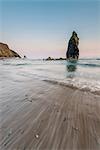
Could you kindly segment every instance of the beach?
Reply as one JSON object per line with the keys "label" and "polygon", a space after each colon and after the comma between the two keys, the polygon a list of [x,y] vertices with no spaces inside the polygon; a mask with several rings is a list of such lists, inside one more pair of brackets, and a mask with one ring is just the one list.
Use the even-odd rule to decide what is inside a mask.
{"label": "beach", "polygon": [[[0,93],[0,149],[3,150],[99,150],[100,148],[100,96],[99,92],[93,92],[86,89],[81,89],[77,87],[73,86],[68,86],[59,82],[53,81],[44,77],[39,77],[40,74],[33,70],[34,74],[28,74],[30,69],[26,68],[27,64],[25,63],[18,63],[18,59],[15,66],[15,60],[10,61],[6,62],[4,61],[2,65],[0,65],[2,71],[0,75],[0,86],[1,84]],[[50,72],[51,65],[48,65],[48,72]],[[46,67],[41,65],[41,70]],[[36,64],[31,66],[35,68]],[[39,71],[40,71],[40,68],[37,67]],[[13,62],[13,65],[10,64]],[[31,70],[32,73],[32,67]]]}
{"label": "beach", "polygon": [[43,150],[66,150],[64,149],[71,150],[100,150],[100,95],[96,95],[89,92],[79,90],[79,89],[65,87],[60,85],[53,84],[48,82],[35,79],[33,82],[29,81],[22,83],[20,82],[14,85],[10,85],[9,89],[10,93],[4,93],[2,97],[3,97],[4,101],[2,101],[0,106],[1,114],[0,125],[1,129],[0,133],[1,137],[0,144],[2,150],[32,150],[38,149]]}
{"label": "beach", "polygon": [[0,0],[0,150],[100,150],[100,0]]}

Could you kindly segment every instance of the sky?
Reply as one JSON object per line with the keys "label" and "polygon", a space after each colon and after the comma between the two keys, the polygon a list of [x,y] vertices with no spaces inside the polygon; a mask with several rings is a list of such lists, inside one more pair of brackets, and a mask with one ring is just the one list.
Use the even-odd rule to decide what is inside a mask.
{"label": "sky", "polygon": [[13,0],[0,0],[0,42],[7,43],[11,49],[15,50],[17,52],[23,57],[25,55],[29,58],[46,58],[49,56],[56,58],[59,57],[65,57],[68,44],[68,40],[70,39],[72,32],[74,29],[76,31],[80,40],[79,43],[80,57],[100,57],[100,0]]}

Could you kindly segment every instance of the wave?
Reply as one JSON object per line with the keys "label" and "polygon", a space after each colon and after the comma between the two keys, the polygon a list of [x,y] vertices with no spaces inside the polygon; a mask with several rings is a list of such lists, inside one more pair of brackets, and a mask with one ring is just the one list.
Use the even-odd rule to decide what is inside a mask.
{"label": "wave", "polygon": [[[77,62],[77,63],[71,63],[71,62],[69,63],[68,61],[67,65],[72,65],[75,66],[75,65],[80,65],[80,66],[88,66],[88,67],[100,67],[100,64],[95,64],[95,63],[94,64],[92,63],[91,65],[90,63],[79,63]],[[38,64],[32,64],[32,63],[3,63],[3,65],[11,65],[11,66],[25,66],[25,65],[43,65],[43,64],[39,64],[39,63]],[[54,64],[55,64],[55,63]],[[45,65],[45,64],[44,64]],[[59,65],[59,64],[58,65]]]}
{"label": "wave", "polygon": [[24,59],[11,59],[7,60],[9,59],[5,60],[1,60],[2,63],[0,64],[5,65],[18,66],[33,65],[46,65],[44,64],[48,65],[52,65],[50,64],[54,65],[52,64],[57,65],[71,65],[69,64],[74,65],[84,66],[91,67],[100,67],[100,58],[91,59],[93,58],[89,59],[85,58],[86,59],[80,59],[75,63],[68,62],[65,60],[61,60],[57,61],[59,60],[55,61],[57,60],[46,62],[48,61],[38,60],[26,59],[22,60]]}
{"label": "wave", "polygon": [[99,64],[93,63],[95,64],[91,63],[93,64],[87,63],[78,63],[76,64],[82,66],[95,67],[100,67],[100,64]]}
{"label": "wave", "polygon": [[81,85],[81,87],[71,83],[70,84],[68,83],[63,82],[59,81],[52,80],[48,79],[43,79],[43,81],[53,84],[62,86],[74,89],[78,90],[76,89],[78,89],[82,91],[90,92],[97,95],[100,95],[100,89],[98,90],[94,89],[96,90],[94,90],[89,87],[83,85],[82,87]]}
{"label": "wave", "polygon": [[10,63],[3,63],[3,65],[7,65],[14,66],[21,66],[32,65],[31,63],[18,63],[14,64]]}

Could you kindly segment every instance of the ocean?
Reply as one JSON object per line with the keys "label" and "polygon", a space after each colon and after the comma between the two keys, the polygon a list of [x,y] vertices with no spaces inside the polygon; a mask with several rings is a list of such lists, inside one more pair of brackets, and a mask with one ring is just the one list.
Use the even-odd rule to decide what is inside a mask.
{"label": "ocean", "polygon": [[87,59],[79,59],[77,63],[74,63],[68,62],[65,60],[47,61],[39,60],[25,59],[21,59],[16,58],[12,59],[4,59],[0,60],[0,87],[1,85],[0,91],[2,92],[5,86],[6,86],[12,82],[14,84],[18,82],[24,82],[27,80],[32,81],[33,79],[46,81],[49,82],[56,84],[60,84],[66,86],[70,86],[77,87],[77,88],[89,90],[93,92],[99,92],[100,90],[100,60],[99,58],[91,59],[93,58]]}

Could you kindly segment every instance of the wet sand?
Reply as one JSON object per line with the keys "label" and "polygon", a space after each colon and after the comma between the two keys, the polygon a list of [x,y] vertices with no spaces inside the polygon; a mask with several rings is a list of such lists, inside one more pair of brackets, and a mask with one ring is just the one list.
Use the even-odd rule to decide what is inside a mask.
{"label": "wet sand", "polygon": [[81,91],[78,89],[62,86],[44,81],[38,80],[30,81],[13,83],[9,83],[9,86],[5,87],[0,97],[0,146],[1,150],[100,150],[100,95],[93,94],[88,91]]}

